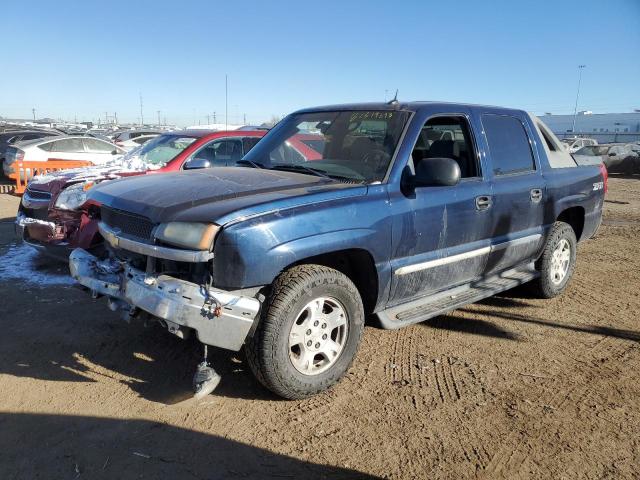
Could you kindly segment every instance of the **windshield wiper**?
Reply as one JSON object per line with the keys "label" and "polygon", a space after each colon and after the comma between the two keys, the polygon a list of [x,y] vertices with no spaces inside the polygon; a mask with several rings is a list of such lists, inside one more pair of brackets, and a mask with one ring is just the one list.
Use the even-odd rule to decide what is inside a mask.
{"label": "windshield wiper", "polygon": [[288,170],[300,172],[306,172],[313,175],[331,179],[331,176],[330,176],[322,170],[298,164],[273,164],[270,169],[277,170]]}
{"label": "windshield wiper", "polygon": [[278,170],[286,170],[304,173],[308,173],[317,176],[334,180],[352,181],[350,182],[357,181],[354,178],[345,176],[327,173],[325,170],[315,168],[300,164],[275,164],[269,169]]}
{"label": "windshield wiper", "polygon": [[250,160],[245,159],[241,159],[236,162],[237,165],[250,165],[256,168],[262,169],[266,168],[264,165]]}

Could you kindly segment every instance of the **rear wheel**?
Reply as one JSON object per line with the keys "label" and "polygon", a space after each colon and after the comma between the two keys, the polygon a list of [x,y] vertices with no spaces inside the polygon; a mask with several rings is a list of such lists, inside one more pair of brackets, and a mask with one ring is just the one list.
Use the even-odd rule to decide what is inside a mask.
{"label": "rear wheel", "polygon": [[544,250],[540,258],[536,263],[536,267],[540,273],[540,277],[533,282],[533,286],[537,294],[544,298],[551,298],[556,296],[564,291],[575,270],[577,242],[575,234],[572,227],[568,224],[563,222],[555,222],[552,227],[546,242]]}
{"label": "rear wheel", "polygon": [[253,336],[248,341],[245,348],[249,365],[260,382],[276,394],[289,399],[299,399],[321,392],[336,383],[346,372],[352,363],[358,348],[364,327],[364,310],[358,290],[348,277],[334,269],[317,265],[304,265],[295,267],[284,273],[274,282],[271,295],[265,304],[261,320]]}

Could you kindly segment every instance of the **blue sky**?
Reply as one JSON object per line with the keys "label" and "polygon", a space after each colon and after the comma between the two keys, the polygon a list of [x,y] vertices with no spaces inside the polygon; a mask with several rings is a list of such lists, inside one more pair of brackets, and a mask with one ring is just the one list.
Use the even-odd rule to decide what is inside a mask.
{"label": "blue sky", "polygon": [[290,2],[142,1],[75,2],[63,1],[9,2],[0,7],[3,43],[3,66],[0,78],[0,116],[30,118],[32,106],[38,115],[90,121],[115,111],[122,122],[139,120],[139,91],[143,96],[145,120],[157,119],[157,109],[168,122],[183,125],[206,121],[206,115],[216,112],[218,121],[224,119],[224,78],[229,77],[229,122],[237,121],[246,113],[248,122],[257,122],[307,106],[358,101],[379,101],[399,89],[400,100],[442,100],[493,104],[523,108],[536,112],[573,113],[579,64],[585,64],[579,108],[596,112],[629,111],[640,106],[640,0],[578,1],[345,1]]}

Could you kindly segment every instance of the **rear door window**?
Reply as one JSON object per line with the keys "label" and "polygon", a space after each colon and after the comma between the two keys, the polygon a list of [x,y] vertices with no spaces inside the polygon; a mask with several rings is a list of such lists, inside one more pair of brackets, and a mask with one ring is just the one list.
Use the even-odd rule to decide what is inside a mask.
{"label": "rear door window", "polygon": [[482,114],[482,122],[488,143],[494,175],[502,175],[526,172],[535,170],[535,163],[530,143],[523,124],[518,118],[508,115]]}
{"label": "rear door window", "polygon": [[246,137],[242,139],[243,149],[243,154],[247,153],[257,144],[261,137]]}
{"label": "rear door window", "polygon": [[68,138],[52,142],[53,146],[51,150],[55,152],[74,153],[84,153],[84,147],[82,139],[78,138]]}

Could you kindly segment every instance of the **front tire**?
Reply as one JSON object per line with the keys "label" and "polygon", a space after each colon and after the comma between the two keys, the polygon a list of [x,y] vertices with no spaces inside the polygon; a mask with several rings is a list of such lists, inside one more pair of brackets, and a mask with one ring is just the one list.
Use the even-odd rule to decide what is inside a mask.
{"label": "front tire", "polygon": [[354,360],[364,328],[364,310],[359,292],[351,280],[339,271],[319,265],[303,265],[292,268],[280,275],[273,284],[271,294],[265,303],[259,325],[245,346],[248,362],[256,378],[268,389],[280,396],[289,399],[301,399],[328,389],[342,378]]}
{"label": "front tire", "polygon": [[562,293],[565,289],[574,272],[576,263],[577,241],[573,228],[568,224],[564,222],[556,221],[552,226],[542,254],[536,263],[536,268],[540,273],[540,277],[533,282],[533,286],[536,294],[543,298],[552,298]]}

